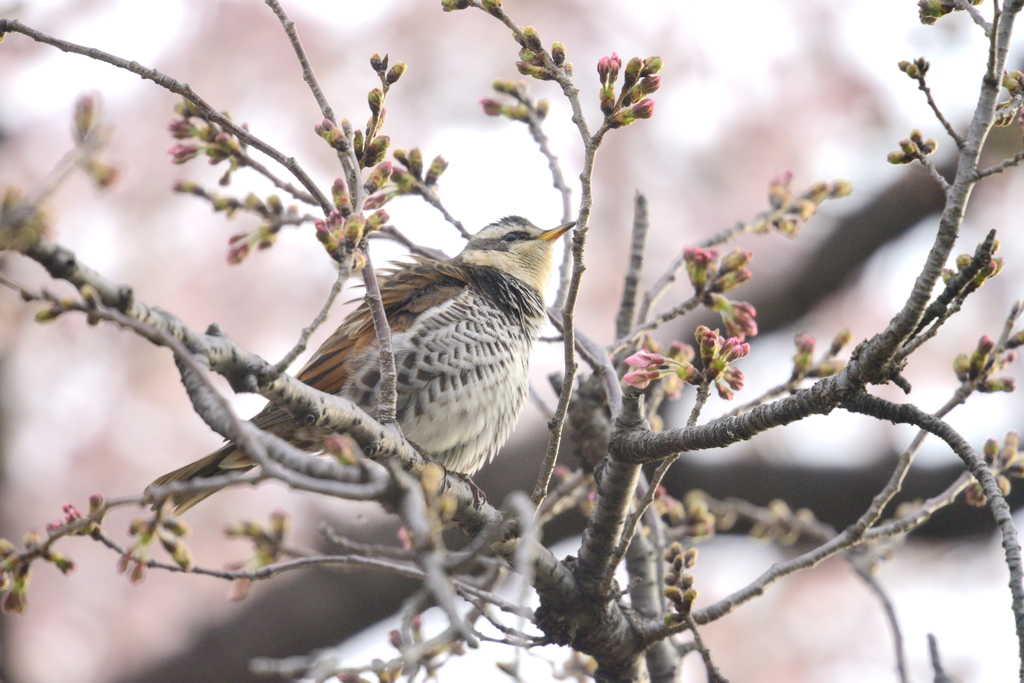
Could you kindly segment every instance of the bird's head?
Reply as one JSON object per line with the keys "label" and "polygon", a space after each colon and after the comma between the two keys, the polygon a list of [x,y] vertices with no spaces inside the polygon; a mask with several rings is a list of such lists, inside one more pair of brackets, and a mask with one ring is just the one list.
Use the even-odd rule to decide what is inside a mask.
{"label": "bird's head", "polygon": [[471,237],[463,250],[454,260],[465,263],[492,267],[510,274],[543,294],[553,267],[553,245],[555,240],[574,226],[576,222],[570,222],[549,230],[542,230],[524,218],[517,216],[509,216],[490,224]]}

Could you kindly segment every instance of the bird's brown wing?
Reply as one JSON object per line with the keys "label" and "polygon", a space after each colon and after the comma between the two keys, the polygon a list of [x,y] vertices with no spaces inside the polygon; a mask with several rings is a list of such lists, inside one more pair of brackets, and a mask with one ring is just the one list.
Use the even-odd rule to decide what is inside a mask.
{"label": "bird's brown wing", "polygon": [[[456,264],[417,258],[415,264],[384,272],[380,287],[382,300],[389,325],[394,334],[409,329],[420,314],[451,299],[464,290],[469,282],[467,273]],[[296,376],[299,380],[327,393],[339,393],[348,378],[348,361],[351,354],[375,342],[375,333],[368,305],[364,301],[358,308],[348,315],[339,327],[322,345]],[[269,406],[252,420],[258,427],[266,428],[288,417],[285,411]]]}

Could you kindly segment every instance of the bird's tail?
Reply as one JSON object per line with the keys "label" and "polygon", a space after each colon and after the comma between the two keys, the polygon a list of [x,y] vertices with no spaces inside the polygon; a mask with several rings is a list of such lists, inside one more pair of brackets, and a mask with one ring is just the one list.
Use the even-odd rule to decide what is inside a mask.
{"label": "bird's tail", "polygon": [[[210,477],[233,472],[243,472],[255,466],[253,462],[232,444],[228,444],[218,450],[196,461],[162,476],[151,483],[147,489],[156,486],[161,486],[175,482],[183,482],[202,477]],[[174,505],[174,514],[181,514],[220,489],[210,489],[201,492],[176,494],[170,497]]]}

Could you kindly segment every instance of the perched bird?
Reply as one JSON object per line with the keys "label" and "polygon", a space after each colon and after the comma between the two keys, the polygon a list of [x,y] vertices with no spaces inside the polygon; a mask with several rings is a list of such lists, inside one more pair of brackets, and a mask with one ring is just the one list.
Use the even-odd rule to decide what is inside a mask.
{"label": "perched bird", "polygon": [[[397,374],[396,418],[407,439],[449,470],[470,475],[491,459],[511,434],[527,399],[530,353],[545,316],[543,294],[553,267],[552,243],[575,224],[569,223],[544,231],[519,216],[510,216],[488,225],[472,237],[458,256],[443,262],[420,258],[384,274],[379,288],[391,331]],[[368,306],[365,301],[334,331],[297,375],[298,379],[322,391],[346,397],[372,414],[378,401],[380,376],[376,338]],[[204,458],[156,479],[151,486],[250,469],[256,464],[231,443]],[[306,450],[318,451],[329,431],[300,425],[283,409],[271,404],[252,419],[253,423]],[[175,497],[176,511],[181,512],[210,495],[212,491]]]}

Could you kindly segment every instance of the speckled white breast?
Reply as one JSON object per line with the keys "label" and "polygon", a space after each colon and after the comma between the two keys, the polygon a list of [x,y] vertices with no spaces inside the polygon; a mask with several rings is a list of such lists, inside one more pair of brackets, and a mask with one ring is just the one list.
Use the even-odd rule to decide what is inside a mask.
{"label": "speckled white breast", "polygon": [[[512,433],[527,399],[529,362],[532,343],[540,328],[540,319],[513,320],[482,296],[468,289],[449,301],[422,314],[408,330],[392,336],[397,372],[397,418],[406,437],[447,468],[457,472],[472,473],[491,459]],[[379,374],[377,348],[370,348],[354,362],[342,394],[372,412],[377,405]]]}

